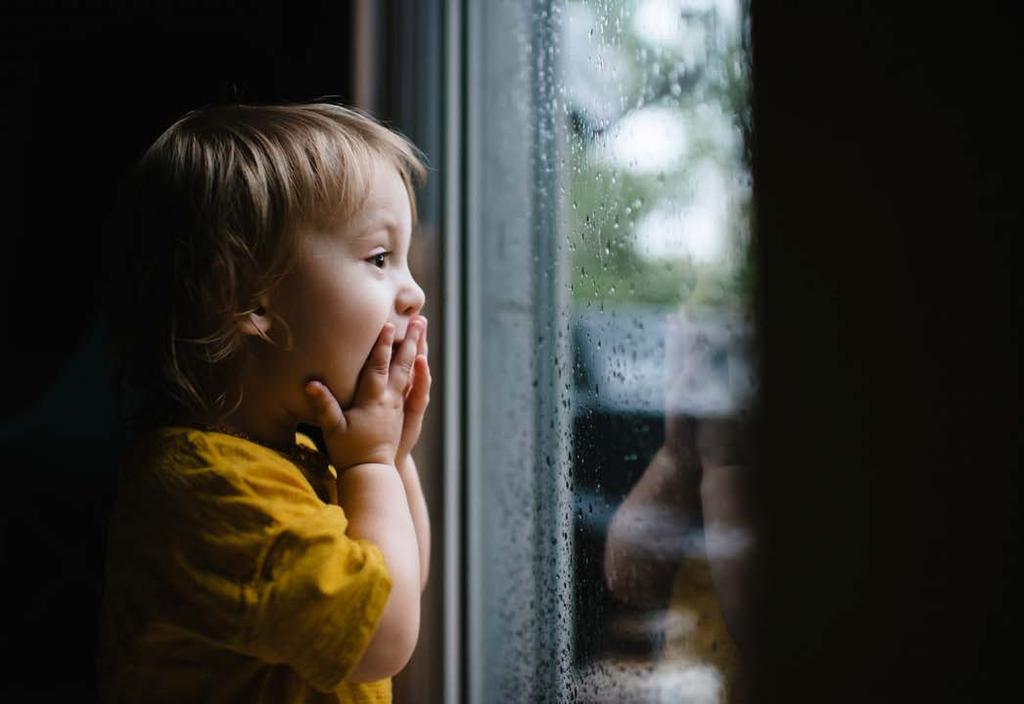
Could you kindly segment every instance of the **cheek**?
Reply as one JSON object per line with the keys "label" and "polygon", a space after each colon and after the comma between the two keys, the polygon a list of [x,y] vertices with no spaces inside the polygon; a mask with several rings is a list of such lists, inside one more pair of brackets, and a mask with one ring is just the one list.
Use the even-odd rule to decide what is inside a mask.
{"label": "cheek", "polygon": [[383,326],[387,322],[388,314],[387,308],[365,296],[353,296],[342,302],[338,302],[328,310],[324,310],[314,333],[316,337],[315,365],[321,369],[326,381],[339,397],[339,401],[347,405],[354,394],[360,374]]}
{"label": "cheek", "polygon": [[300,384],[311,377],[323,380],[343,405],[349,404],[356,389],[360,373],[383,325],[387,322],[394,307],[394,299],[387,281],[379,280],[357,266],[340,265],[328,267],[311,266],[302,271],[286,302],[290,324],[293,329],[295,374]]}

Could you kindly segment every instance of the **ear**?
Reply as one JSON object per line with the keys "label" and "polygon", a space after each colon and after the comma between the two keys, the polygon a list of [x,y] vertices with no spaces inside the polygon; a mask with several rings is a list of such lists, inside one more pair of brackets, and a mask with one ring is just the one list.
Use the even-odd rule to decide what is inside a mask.
{"label": "ear", "polygon": [[269,336],[272,319],[267,310],[267,302],[264,297],[261,297],[255,310],[249,313],[240,317],[239,322],[240,331],[245,335],[250,335],[262,338],[268,342],[273,342]]}

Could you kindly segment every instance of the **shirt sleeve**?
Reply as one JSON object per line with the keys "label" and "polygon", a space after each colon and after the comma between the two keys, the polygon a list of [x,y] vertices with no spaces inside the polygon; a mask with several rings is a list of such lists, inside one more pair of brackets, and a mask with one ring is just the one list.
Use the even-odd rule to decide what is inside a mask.
{"label": "shirt sleeve", "polygon": [[368,541],[352,539],[344,534],[347,522],[339,506],[324,505],[321,510],[296,518],[278,527],[261,561],[257,579],[256,602],[249,629],[249,641],[252,652],[265,661],[288,664],[313,686],[322,691],[330,691],[339,685],[362,657],[375,631],[390,592],[392,583],[380,550]]}

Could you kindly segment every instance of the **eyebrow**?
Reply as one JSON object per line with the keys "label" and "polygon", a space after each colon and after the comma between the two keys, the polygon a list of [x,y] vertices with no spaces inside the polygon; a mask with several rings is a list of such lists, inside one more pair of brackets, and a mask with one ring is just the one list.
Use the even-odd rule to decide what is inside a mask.
{"label": "eyebrow", "polygon": [[387,229],[397,229],[397,222],[392,218],[388,216],[380,216],[368,223],[367,227],[384,227]]}
{"label": "eyebrow", "polygon": [[385,229],[392,233],[398,232],[398,225],[393,218],[387,215],[380,215],[373,218],[362,227],[356,237],[359,238],[365,238],[375,233],[381,229]]}

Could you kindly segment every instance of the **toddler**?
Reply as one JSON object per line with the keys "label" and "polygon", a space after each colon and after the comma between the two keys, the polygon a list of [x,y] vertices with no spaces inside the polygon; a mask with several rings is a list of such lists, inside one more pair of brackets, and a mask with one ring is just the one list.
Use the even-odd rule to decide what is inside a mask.
{"label": "toddler", "polygon": [[[411,452],[419,436],[430,388],[423,292],[410,274],[407,258],[415,215],[413,189],[426,175],[417,151],[407,140],[355,110],[324,104],[214,107],[186,114],[161,135],[141,159],[119,222],[110,316],[120,393],[133,438],[122,467],[111,523],[98,664],[100,695],[108,702],[391,702],[391,677],[404,667],[417,641],[421,592],[426,582],[429,547],[427,512]],[[326,454],[296,429],[301,423],[321,428]]]}

